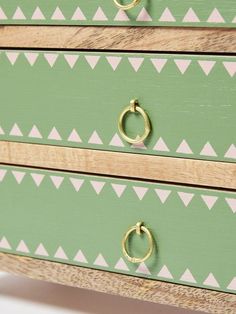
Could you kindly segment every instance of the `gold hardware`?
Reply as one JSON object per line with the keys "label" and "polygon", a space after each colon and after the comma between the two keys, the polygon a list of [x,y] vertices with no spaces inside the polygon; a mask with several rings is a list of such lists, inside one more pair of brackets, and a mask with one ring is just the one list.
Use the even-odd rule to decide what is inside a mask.
{"label": "gold hardware", "polygon": [[128,10],[133,8],[139,4],[141,0],[133,0],[131,3],[124,5],[119,2],[119,0],[114,0],[114,2],[118,8],[124,10]]}
{"label": "gold hardware", "polygon": [[[149,118],[147,114],[139,105],[138,101],[136,100],[131,100],[130,105],[123,110],[119,118],[118,127],[119,131],[121,135],[125,141],[131,144],[139,144],[145,141],[148,136],[149,135],[151,130],[151,126]],[[124,129],[124,119],[127,113],[140,113],[144,120],[144,133],[142,136],[136,135],[138,136],[134,139],[129,137],[126,133]]]}
{"label": "gold hardware", "polygon": [[[138,222],[136,225],[131,227],[124,236],[123,240],[122,241],[122,248],[124,256],[128,259],[127,260],[133,263],[140,263],[145,261],[151,257],[154,247],[154,243],[152,235],[150,231],[144,226],[142,222]],[[132,258],[128,252],[127,245],[130,235],[134,232],[136,232],[137,235],[141,235],[141,232],[143,232],[147,235],[149,246],[148,250],[145,256],[141,258],[133,257]]]}

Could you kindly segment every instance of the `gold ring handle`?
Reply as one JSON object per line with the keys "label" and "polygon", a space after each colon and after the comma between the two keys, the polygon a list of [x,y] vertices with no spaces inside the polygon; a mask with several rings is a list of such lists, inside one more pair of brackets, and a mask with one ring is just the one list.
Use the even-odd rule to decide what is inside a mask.
{"label": "gold ring handle", "polygon": [[[149,118],[147,114],[139,105],[137,100],[131,100],[130,105],[124,109],[120,115],[118,123],[118,128],[121,135],[123,139],[127,142],[131,144],[139,144],[144,142],[149,135],[151,131],[151,124]],[[136,138],[130,138],[126,133],[124,128],[124,124],[125,116],[129,113],[139,113],[143,117],[144,123],[144,132],[142,136],[137,135]]]}
{"label": "gold ring handle", "polygon": [[124,10],[128,10],[133,8],[140,3],[141,0],[133,0],[131,3],[124,5],[119,2],[119,0],[114,0],[114,2],[118,8]]}
{"label": "gold ring handle", "polygon": [[[129,261],[132,263],[141,263],[149,259],[153,252],[154,246],[153,236],[152,235],[148,228],[145,227],[142,222],[138,222],[137,224],[129,229],[124,236],[122,242],[122,250],[124,255],[127,259]],[[141,235],[141,232],[144,232],[146,235],[148,239],[148,246],[149,244],[148,250],[145,256],[140,258],[138,257],[134,257],[130,256],[129,251],[128,253],[127,245],[129,238],[133,232],[136,232],[136,234]]]}

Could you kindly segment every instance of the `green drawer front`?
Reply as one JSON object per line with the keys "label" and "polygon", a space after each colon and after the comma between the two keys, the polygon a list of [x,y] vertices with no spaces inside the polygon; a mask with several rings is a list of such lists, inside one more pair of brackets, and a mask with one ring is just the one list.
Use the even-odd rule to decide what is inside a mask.
{"label": "green drawer front", "polygon": [[[52,172],[34,169],[30,169],[1,166],[0,171],[0,197],[1,201],[0,210],[0,243],[1,251],[38,258],[133,275],[138,276],[225,291],[236,293],[236,194],[228,192],[205,189],[197,189],[173,185],[158,184],[109,178],[80,175],[72,173]],[[125,232],[140,220],[152,231],[156,244],[156,248],[151,258],[143,264],[133,264],[128,262],[122,254],[121,241]],[[131,250],[134,255],[142,255],[146,247],[146,237],[135,237],[131,242]]]}
{"label": "green drawer front", "polygon": [[[236,162],[236,103],[236,57],[218,56],[155,54],[70,52],[2,51],[0,55],[0,77],[1,95],[0,118],[0,140],[27,142],[55,145],[168,156]],[[149,116],[152,124],[152,133],[143,145],[133,146],[122,140],[118,130],[118,118],[121,112],[129,103],[135,96]],[[143,132],[143,120],[139,115],[129,114],[127,121],[127,133],[133,137]]]}
{"label": "green drawer front", "polygon": [[[142,0],[138,6],[131,10],[126,12],[118,9],[112,0],[69,0],[9,0],[0,0],[0,24],[43,24],[76,25],[122,25],[155,26],[174,26],[227,27],[236,27],[236,5],[235,0],[207,0],[183,0],[179,1],[173,0]],[[131,3],[132,0],[120,0],[121,3],[126,4]]]}

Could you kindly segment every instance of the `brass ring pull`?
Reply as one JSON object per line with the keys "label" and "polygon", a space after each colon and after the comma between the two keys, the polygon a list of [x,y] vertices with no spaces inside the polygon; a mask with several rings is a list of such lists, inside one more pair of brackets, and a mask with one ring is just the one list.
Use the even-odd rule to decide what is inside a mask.
{"label": "brass ring pull", "polygon": [[[119,118],[118,127],[120,133],[123,139],[127,142],[131,144],[139,144],[144,142],[149,135],[151,130],[151,126],[149,118],[147,114],[139,105],[137,100],[133,100],[129,103],[131,104],[123,110]],[[144,133],[142,136],[136,135],[138,136],[134,139],[135,138],[130,138],[126,133],[124,127],[124,119],[127,113],[140,113],[144,120]]]}
{"label": "brass ring pull", "polygon": [[[152,235],[150,231],[145,226],[144,227],[142,222],[138,222],[135,226],[131,227],[124,236],[123,240],[122,241],[122,248],[124,256],[132,263],[140,263],[145,261],[148,259],[149,259],[153,252],[154,247],[154,243]],[[130,235],[134,232],[135,232],[139,235],[141,235],[141,232],[144,232],[146,235],[148,239],[149,247],[147,252],[145,256],[140,258],[130,256],[130,255],[127,248],[127,243],[129,239]]]}
{"label": "brass ring pull", "polygon": [[140,3],[141,0],[134,0],[130,3],[126,5],[121,4],[119,1],[120,0],[114,0],[114,2],[118,8],[124,10],[128,10],[133,8]]}

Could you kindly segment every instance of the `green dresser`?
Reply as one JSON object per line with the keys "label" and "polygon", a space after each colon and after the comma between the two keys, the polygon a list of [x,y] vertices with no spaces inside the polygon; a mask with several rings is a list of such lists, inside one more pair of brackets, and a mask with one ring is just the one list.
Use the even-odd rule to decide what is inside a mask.
{"label": "green dresser", "polygon": [[0,0],[0,249],[0,270],[48,281],[172,305],[218,314],[236,314],[236,54],[236,0]]}
{"label": "green dresser", "polygon": [[[155,155],[236,162],[236,127],[235,123],[236,111],[235,101],[236,97],[236,58],[232,56],[159,54],[121,53],[41,51],[2,51],[0,58],[0,82],[2,89],[1,94],[0,139],[3,140],[86,148]],[[137,144],[128,143],[117,128],[120,115],[134,97],[138,99],[141,108],[146,112],[151,124],[151,129],[147,139]],[[144,123],[142,115],[130,112],[124,117],[125,131],[129,137],[133,138],[144,133]]]}
{"label": "green dresser", "polygon": [[119,4],[125,8],[130,5],[134,7],[131,11],[120,10],[113,0],[79,0],[49,0],[0,0],[0,24],[34,24],[38,25],[42,24],[63,25],[121,25],[125,26],[129,25],[136,26],[181,26],[185,27],[189,26],[198,27],[236,27],[236,4],[234,0],[210,0],[206,1],[202,0],[183,0],[179,1],[173,0],[117,0],[117,4]]}
{"label": "green dresser", "polygon": [[[1,200],[0,247],[2,251],[20,255],[94,268],[136,276],[167,281],[211,289],[236,293],[235,253],[236,249],[236,197],[235,193],[215,190],[128,180],[26,168],[9,167],[3,166],[0,170],[0,196]],[[139,264],[130,263],[123,254],[121,242],[126,231],[138,222],[143,222],[145,227],[150,231],[155,242],[154,248],[151,258]],[[145,255],[148,245],[146,236],[130,235],[130,255],[141,256]]]}

